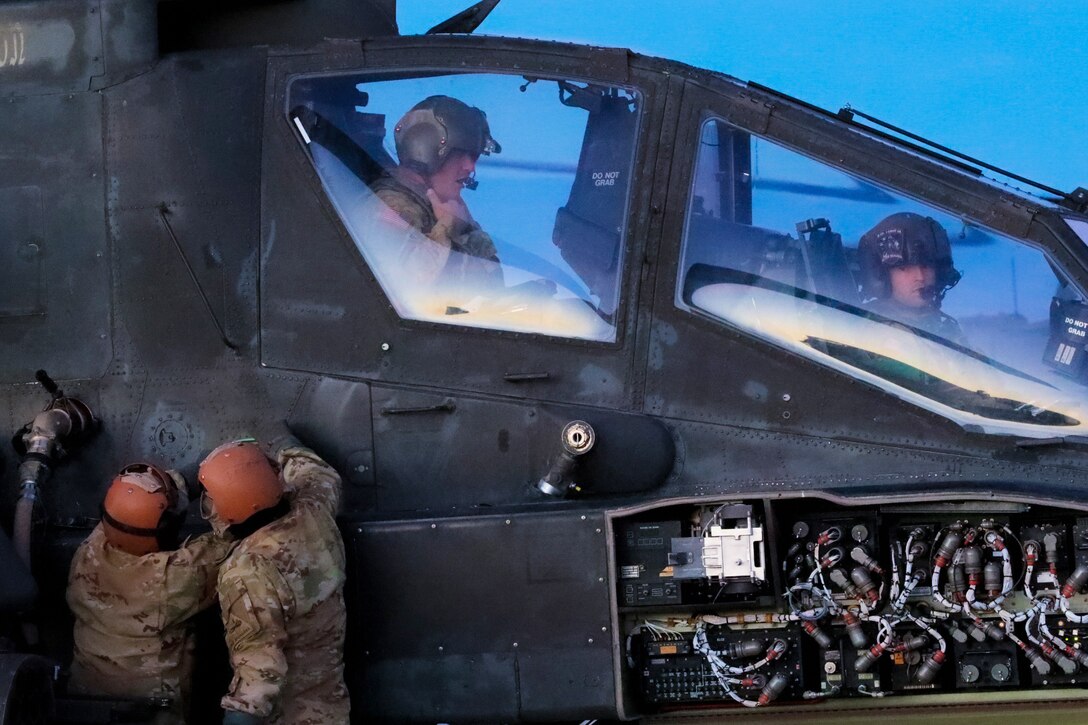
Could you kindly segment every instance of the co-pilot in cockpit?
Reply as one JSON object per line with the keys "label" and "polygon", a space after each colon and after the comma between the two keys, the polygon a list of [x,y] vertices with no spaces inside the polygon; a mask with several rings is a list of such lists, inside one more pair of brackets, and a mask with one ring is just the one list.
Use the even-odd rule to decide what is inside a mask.
{"label": "co-pilot in cockpit", "polygon": [[[640,105],[637,93],[627,89],[553,80],[481,74],[388,80],[354,75],[301,78],[291,86],[291,119],[300,132],[327,193],[367,267],[380,284],[394,309],[405,319],[607,342],[616,341],[631,170]],[[389,135],[385,119],[399,119]]]}
{"label": "co-pilot in cockpit", "polygon": [[922,202],[898,194],[711,118],[704,122],[695,165],[675,301],[679,307],[739,329],[873,385],[971,428],[989,433],[1067,435],[1088,433],[1088,380],[1084,338],[1088,320],[1082,295],[1038,247],[988,230]]}
{"label": "co-pilot in cockpit", "polygon": [[862,299],[869,308],[880,314],[951,341],[966,345],[967,341],[957,321],[940,310],[945,294],[959,282],[962,275],[953,265],[951,247],[945,229],[934,219],[909,212],[898,212],[884,218],[861,237],[857,249]]}

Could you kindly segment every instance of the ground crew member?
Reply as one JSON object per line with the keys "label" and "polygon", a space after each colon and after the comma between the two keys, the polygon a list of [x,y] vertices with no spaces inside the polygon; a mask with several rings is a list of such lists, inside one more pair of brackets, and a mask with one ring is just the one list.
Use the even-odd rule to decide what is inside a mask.
{"label": "ground crew member", "polygon": [[501,152],[501,146],[492,138],[484,112],[450,96],[431,96],[417,104],[395,125],[394,136],[399,165],[370,186],[384,206],[377,212],[378,220],[397,233],[403,234],[403,243],[396,253],[398,269],[407,272],[419,284],[471,285],[479,289],[502,287],[503,279],[495,246],[490,236],[474,220],[462,196],[463,189],[478,187],[474,176],[478,156]]}
{"label": "ground crew member", "polygon": [[111,482],[103,504],[102,520],[76,552],[69,574],[67,601],[75,617],[74,652],[69,689],[72,693],[169,700],[169,709],[160,714],[155,723],[180,723],[185,721],[193,663],[193,639],[188,620],[215,602],[218,567],[233,545],[229,539],[213,533],[195,537],[177,546],[177,535],[189,504],[184,479],[177,473],[139,462],[125,467]]}
{"label": "ground crew member", "polygon": [[202,510],[220,517],[240,541],[219,571],[218,592],[234,676],[228,693],[222,700],[226,725],[249,723],[348,723],[349,701],[343,678],[343,650],[346,621],[343,588],[345,577],[344,547],[335,519],[341,491],[341,477],[313,452],[291,438],[280,444],[273,464],[255,442],[237,441],[217,447],[201,464],[199,478],[205,488]]}
{"label": "ground crew member", "polygon": [[945,229],[935,219],[908,212],[901,212],[886,217],[864,235],[859,242],[858,251],[862,282],[862,294],[870,310],[960,344],[967,344],[957,321],[940,310],[945,293],[959,282],[962,274],[954,268],[949,240]]}

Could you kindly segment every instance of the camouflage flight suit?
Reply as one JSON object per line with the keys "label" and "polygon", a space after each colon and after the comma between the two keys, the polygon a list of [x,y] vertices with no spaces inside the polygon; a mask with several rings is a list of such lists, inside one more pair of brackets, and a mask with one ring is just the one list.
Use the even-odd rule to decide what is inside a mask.
{"label": "camouflage flight suit", "polygon": [[230,539],[208,533],[186,541],[178,549],[136,556],[108,544],[101,523],[79,547],[71,565],[67,594],[68,604],[75,617],[74,652],[69,689],[73,693],[127,697],[165,697],[174,700],[168,716],[155,722],[183,722],[191,684],[193,641],[187,620],[215,602],[217,569],[234,544]]}
{"label": "camouflage flight suit", "polygon": [[912,327],[920,329],[954,343],[964,346],[968,345],[967,340],[958,323],[954,318],[935,307],[913,308],[907,307],[889,298],[873,301],[870,305],[871,309],[879,314],[902,322]]}
{"label": "camouflage flight suit", "polygon": [[290,507],[289,512],[243,539],[220,569],[218,587],[226,637],[234,672],[230,690],[221,702],[224,709],[253,714],[273,723],[335,724],[348,722],[349,700],[343,677],[343,650],[346,622],[343,588],[345,577],[344,547],[335,519],[341,491],[340,476],[311,451],[301,447],[289,447],[278,453]]}
{"label": "camouflage flight suit", "polygon": [[[379,218],[393,228],[405,233],[398,263],[419,277],[417,282],[460,285],[467,283],[481,290],[493,286],[502,287],[503,277],[495,246],[490,236],[477,225],[460,219],[439,222],[424,188],[407,177],[394,171],[394,176],[383,176],[371,185],[372,190],[385,207],[379,211]],[[428,243],[416,236],[416,232],[421,233],[434,244]]]}

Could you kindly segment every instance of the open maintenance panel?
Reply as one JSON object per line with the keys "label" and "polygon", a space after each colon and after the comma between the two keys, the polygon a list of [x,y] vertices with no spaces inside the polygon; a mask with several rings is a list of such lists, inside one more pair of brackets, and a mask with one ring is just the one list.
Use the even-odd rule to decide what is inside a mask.
{"label": "open maintenance panel", "polygon": [[847,507],[821,501],[756,499],[658,508],[614,520],[617,599],[625,661],[624,688],[631,708],[643,714],[708,706],[758,707],[793,701],[1001,689],[1067,688],[1088,685],[1088,599],[1081,593],[1088,581],[1088,513],[1002,502],[905,504],[891,506]]}

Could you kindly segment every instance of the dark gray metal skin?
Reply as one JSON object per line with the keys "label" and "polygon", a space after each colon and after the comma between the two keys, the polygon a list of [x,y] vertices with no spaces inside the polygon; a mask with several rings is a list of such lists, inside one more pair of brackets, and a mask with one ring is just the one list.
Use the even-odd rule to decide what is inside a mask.
{"label": "dark gray metal skin", "polygon": [[[874,388],[674,307],[676,268],[698,122],[709,110],[744,128],[1046,248],[1083,286],[1088,286],[1088,253],[1052,209],[866,136],[852,127],[721,75],[618,50],[498,38],[430,37],[261,44],[258,31],[242,47],[185,51],[156,58],[153,41],[109,43],[101,39],[147,23],[144,4],[58,2],[0,4],[0,32],[15,23],[86,39],[52,61],[0,70],[0,230],[11,230],[0,251],[0,405],[12,433],[45,405],[33,371],[42,367],[102,418],[102,434],[57,470],[43,497],[53,523],[89,530],[111,473],[133,459],[163,463],[192,477],[201,458],[220,441],[245,435],[270,439],[284,420],[340,470],[346,480],[341,524],[350,556],[348,677],[357,718],[523,720],[625,716],[609,540],[614,515],[678,501],[818,495],[863,501],[948,496],[1046,501],[1087,509],[1088,455],[1075,447],[1016,448],[1014,440],[972,433]],[[329,204],[286,115],[287,85],[296,74],[365,68],[380,73],[418,69],[480,70],[596,80],[638,86],[647,102],[638,140],[619,339],[610,345],[399,321]],[[572,418],[593,423],[599,444],[583,465],[587,493],[574,501],[546,498],[532,486],[559,453],[559,430]],[[2,521],[10,522],[17,459],[3,455]],[[117,18],[95,39],[88,6]],[[66,572],[55,566],[34,572],[57,592]],[[222,30],[209,31],[201,47],[226,44]],[[512,382],[507,376],[544,372],[547,378]]]}

